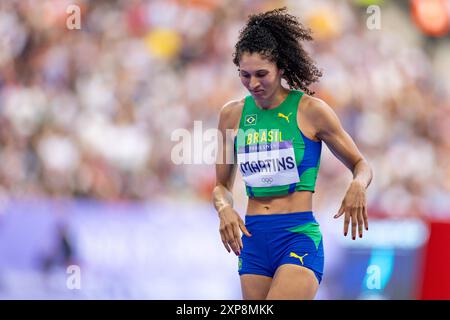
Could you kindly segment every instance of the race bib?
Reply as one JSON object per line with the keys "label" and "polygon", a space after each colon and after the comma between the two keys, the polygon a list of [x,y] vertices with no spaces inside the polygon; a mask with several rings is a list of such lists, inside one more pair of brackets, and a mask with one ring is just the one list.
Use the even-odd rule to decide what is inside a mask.
{"label": "race bib", "polygon": [[258,144],[239,147],[237,157],[239,169],[247,186],[254,187],[266,187],[286,185],[300,182],[297,168],[294,150],[291,141],[284,141],[282,142],[275,142],[264,144]]}

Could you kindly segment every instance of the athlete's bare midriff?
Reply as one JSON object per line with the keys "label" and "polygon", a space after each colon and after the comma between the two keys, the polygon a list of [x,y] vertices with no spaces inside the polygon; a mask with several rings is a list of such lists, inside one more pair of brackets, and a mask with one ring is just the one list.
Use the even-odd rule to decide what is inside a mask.
{"label": "athlete's bare midriff", "polygon": [[313,193],[309,191],[299,191],[287,195],[281,196],[262,197],[254,198],[249,198],[246,215],[274,214],[280,214],[287,213],[308,211],[312,211],[312,197]]}

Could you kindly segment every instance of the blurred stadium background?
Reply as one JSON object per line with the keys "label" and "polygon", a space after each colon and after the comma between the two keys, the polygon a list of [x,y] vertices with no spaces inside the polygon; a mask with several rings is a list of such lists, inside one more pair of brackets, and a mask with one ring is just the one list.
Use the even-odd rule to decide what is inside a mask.
{"label": "blurred stadium background", "polygon": [[[316,95],[331,104],[347,130],[371,164],[376,174],[368,193],[370,230],[362,240],[352,241],[342,236],[342,220],[333,220],[352,175],[324,146],[314,209],[324,234],[325,276],[316,299],[450,299],[450,49],[449,32],[450,0],[389,1],[223,0],[133,0],[127,1],[1,0],[0,11],[0,299],[241,299],[236,257],[225,252],[218,233],[218,219],[210,200],[215,180],[214,164],[175,165],[171,160],[174,130],[182,127],[192,132],[195,120],[202,121],[202,129],[216,128],[219,108],[229,100],[247,96],[231,60],[233,46],[248,14],[285,6],[314,32],[315,41],[305,45],[325,75],[315,87]],[[81,30],[70,30],[66,27],[67,7],[75,3],[81,10]],[[69,264],[81,267],[81,289],[70,290],[67,286]],[[234,189],[236,207],[243,217],[247,200],[239,176]],[[368,27],[374,14],[369,5],[380,7],[380,29]],[[197,146],[206,144],[197,136]]]}

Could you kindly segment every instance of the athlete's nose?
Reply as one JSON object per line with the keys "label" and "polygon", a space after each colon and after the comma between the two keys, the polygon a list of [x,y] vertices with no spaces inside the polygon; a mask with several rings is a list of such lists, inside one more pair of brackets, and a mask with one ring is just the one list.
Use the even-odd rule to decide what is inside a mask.
{"label": "athlete's nose", "polygon": [[260,84],[256,77],[251,77],[249,85],[249,89],[253,91],[253,90],[257,89],[260,85]]}

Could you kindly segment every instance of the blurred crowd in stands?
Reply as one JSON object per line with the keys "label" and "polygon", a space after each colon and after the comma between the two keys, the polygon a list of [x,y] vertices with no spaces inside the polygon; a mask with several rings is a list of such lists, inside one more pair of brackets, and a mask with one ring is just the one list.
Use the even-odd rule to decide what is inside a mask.
{"label": "blurred crowd in stands", "polygon": [[[235,0],[133,0],[127,1],[7,0],[0,3],[0,198],[59,197],[91,198],[110,201],[137,200],[141,201],[182,200],[209,202],[215,181],[215,167],[210,164],[175,165],[171,160],[172,147],[177,143],[170,138],[175,129],[182,128],[192,131],[195,120],[202,121],[203,130],[217,127],[219,109],[229,100],[241,98],[248,94],[242,86],[231,57],[238,33],[249,14],[284,6],[304,24],[312,29],[315,41],[304,44],[323,73],[323,78],[311,88],[336,111],[344,126],[373,167],[375,176],[369,192],[369,206],[375,213],[392,216],[431,216],[450,217],[450,35],[439,37],[426,36],[414,22],[409,1],[380,1],[380,28],[369,28],[367,6],[378,1]],[[339,201],[351,176],[350,172],[329,153],[324,144],[317,190],[317,206]],[[67,18],[74,13],[65,11],[74,2],[81,10],[81,29],[69,30],[66,25]]]}

